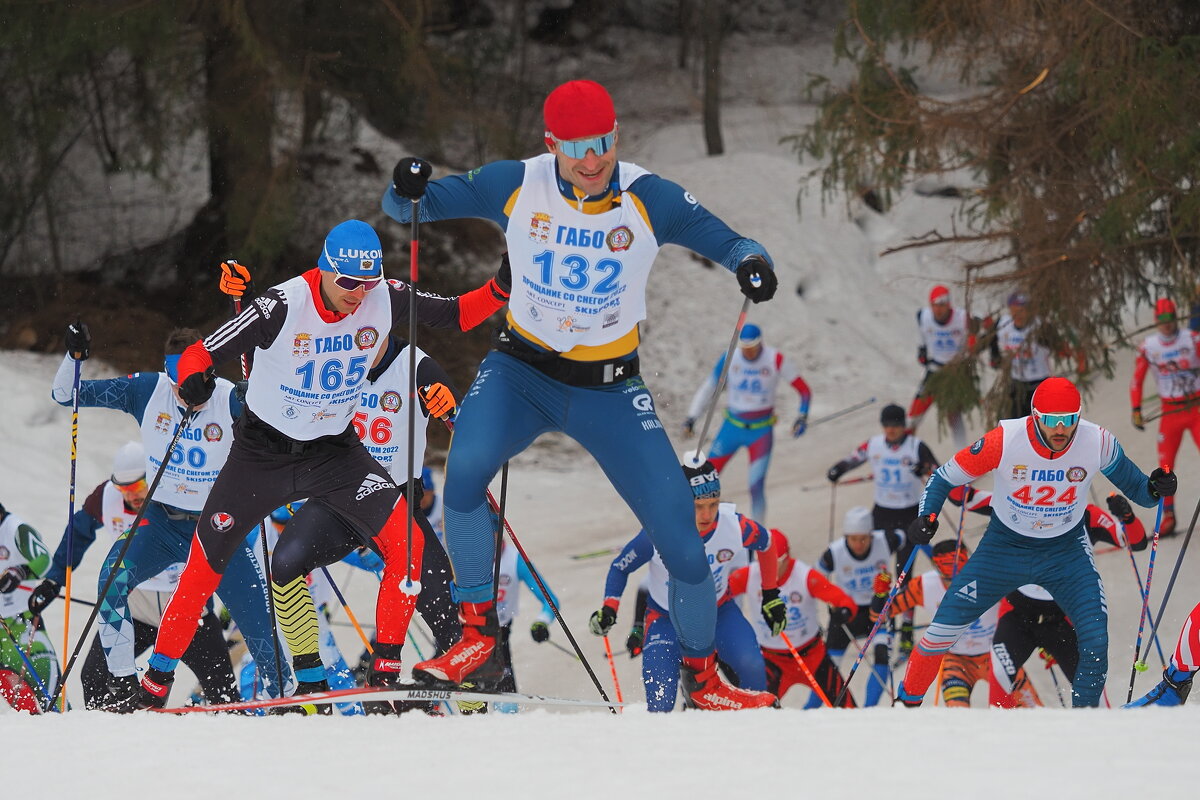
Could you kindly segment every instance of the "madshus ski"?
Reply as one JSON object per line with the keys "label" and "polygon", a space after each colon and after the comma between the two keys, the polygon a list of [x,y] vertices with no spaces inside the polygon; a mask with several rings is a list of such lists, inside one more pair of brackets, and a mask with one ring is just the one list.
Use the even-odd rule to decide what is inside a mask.
{"label": "madshus ski", "polygon": [[519,693],[504,692],[496,693],[456,690],[430,689],[415,686],[411,688],[365,687],[330,691],[290,697],[270,698],[222,704],[188,706],[150,709],[161,713],[232,712],[302,705],[363,701],[420,701],[439,702],[445,701],[504,702],[528,705],[553,706],[572,708],[599,708],[622,707],[625,703],[551,697]]}

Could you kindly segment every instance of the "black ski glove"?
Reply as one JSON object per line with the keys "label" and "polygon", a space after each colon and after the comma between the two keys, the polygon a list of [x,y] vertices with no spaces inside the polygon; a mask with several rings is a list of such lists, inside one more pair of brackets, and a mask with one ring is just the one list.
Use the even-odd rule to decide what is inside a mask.
{"label": "black ski glove", "polygon": [[186,404],[192,407],[197,407],[208,401],[214,392],[216,383],[215,376],[215,369],[210,366],[206,370],[189,375],[179,386],[179,396]]}
{"label": "black ski glove", "polygon": [[1177,488],[1177,478],[1175,474],[1160,467],[1153,470],[1148,479],[1148,487],[1151,495],[1156,498],[1173,496],[1176,492]]}
{"label": "black ski glove", "polygon": [[28,601],[28,607],[31,612],[35,614],[39,614],[57,598],[60,590],[60,584],[48,579],[43,581],[36,587],[32,591]]}
{"label": "black ski glove", "polygon": [[745,257],[737,267],[736,276],[743,294],[756,304],[771,299],[774,295],[777,288],[778,280],[771,266],[762,256],[756,254]]}
{"label": "black ski glove", "polygon": [[780,597],[780,593],[778,588],[763,589],[761,611],[764,620],[769,627],[773,635],[777,636],[785,629],[787,621],[787,611],[785,603]]}
{"label": "black ski glove", "polygon": [[644,626],[635,624],[626,640],[625,645],[631,659],[640,655],[643,649],[644,641]]}
{"label": "black ski glove", "polygon": [[68,325],[66,336],[66,348],[69,355],[76,360],[81,361],[87,360],[90,355],[90,332],[86,324],[77,319],[74,323]]}
{"label": "black ski glove", "polygon": [[0,594],[9,594],[16,590],[20,583],[28,577],[28,569],[23,565],[21,566],[11,567],[0,573]]}
{"label": "black ski glove", "polygon": [[550,639],[550,631],[548,625],[543,621],[540,620],[533,622],[530,628],[530,634],[533,640],[538,643],[544,643]]}
{"label": "black ski glove", "polygon": [[938,527],[938,522],[936,514],[928,514],[919,517],[911,522],[907,529],[907,537],[910,543],[917,545],[926,545],[931,541]]}
{"label": "black ski glove", "polygon": [[606,636],[615,624],[617,620],[617,612],[608,605],[604,605],[592,615],[589,621],[589,630],[594,634],[598,636]]}
{"label": "black ski glove", "polygon": [[1134,513],[1129,502],[1124,496],[1115,493],[1110,495],[1106,499],[1106,503],[1111,514],[1122,523],[1126,525],[1132,523],[1135,519]]}
{"label": "black ski glove", "polygon": [[399,160],[393,169],[393,188],[397,194],[410,200],[419,200],[425,192],[430,177],[432,173],[432,166],[426,161],[410,157],[406,157]]}

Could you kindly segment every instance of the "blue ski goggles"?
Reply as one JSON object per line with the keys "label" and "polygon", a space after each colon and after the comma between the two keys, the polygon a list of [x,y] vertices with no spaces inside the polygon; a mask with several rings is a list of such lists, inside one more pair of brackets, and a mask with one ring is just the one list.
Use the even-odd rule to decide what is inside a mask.
{"label": "blue ski goggles", "polygon": [[1035,415],[1041,423],[1050,428],[1055,428],[1061,425],[1066,428],[1070,428],[1076,424],[1080,417],[1080,412],[1068,413],[1043,413],[1035,411]]}
{"label": "blue ski goggles", "polygon": [[560,140],[552,136],[549,136],[555,143],[559,151],[570,158],[577,159],[585,158],[589,150],[593,150],[597,156],[605,155],[615,145],[616,129],[601,136],[570,140]]}
{"label": "blue ski goggles", "polygon": [[165,371],[172,382],[178,384],[178,365],[181,355],[177,354],[164,356],[164,367]]}

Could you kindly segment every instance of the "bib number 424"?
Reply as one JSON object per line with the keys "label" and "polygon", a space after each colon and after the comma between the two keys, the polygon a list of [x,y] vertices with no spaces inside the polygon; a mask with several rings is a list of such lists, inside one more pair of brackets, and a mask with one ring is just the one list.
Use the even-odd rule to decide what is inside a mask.
{"label": "bib number 424", "polygon": [[1012,493],[1012,497],[1025,505],[1032,505],[1049,506],[1059,504],[1071,504],[1076,502],[1077,494],[1075,486],[1071,486],[1059,493],[1057,487],[1050,485],[1035,486],[1027,485]]}

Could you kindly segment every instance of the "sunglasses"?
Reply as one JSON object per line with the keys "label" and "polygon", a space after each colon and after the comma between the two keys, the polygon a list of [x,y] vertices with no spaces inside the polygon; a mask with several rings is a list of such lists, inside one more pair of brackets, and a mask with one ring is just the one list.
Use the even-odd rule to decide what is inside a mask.
{"label": "sunglasses", "polygon": [[1078,421],[1080,416],[1080,412],[1058,414],[1042,413],[1038,412],[1037,417],[1041,423],[1052,429],[1061,426],[1069,428],[1075,425]]}
{"label": "sunglasses", "polygon": [[124,495],[134,495],[148,491],[148,484],[144,477],[133,482],[124,484],[113,481],[115,487]]}
{"label": "sunglasses", "polygon": [[366,291],[370,291],[377,287],[382,281],[383,277],[372,279],[361,279],[342,275],[335,269],[334,271],[337,276],[334,280],[335,285],[340,288],[347,291],[353,291],[361,287]]}
{"label": "sunglasses", "polygon": [[615,143],[616,129],[611,132],[601,136],[570,140],[561,140],[551,137],[557,146],[558,150],[570,158],[577,159],[584,159],[590,149],[598,156],[603,155],[611,149]]}

